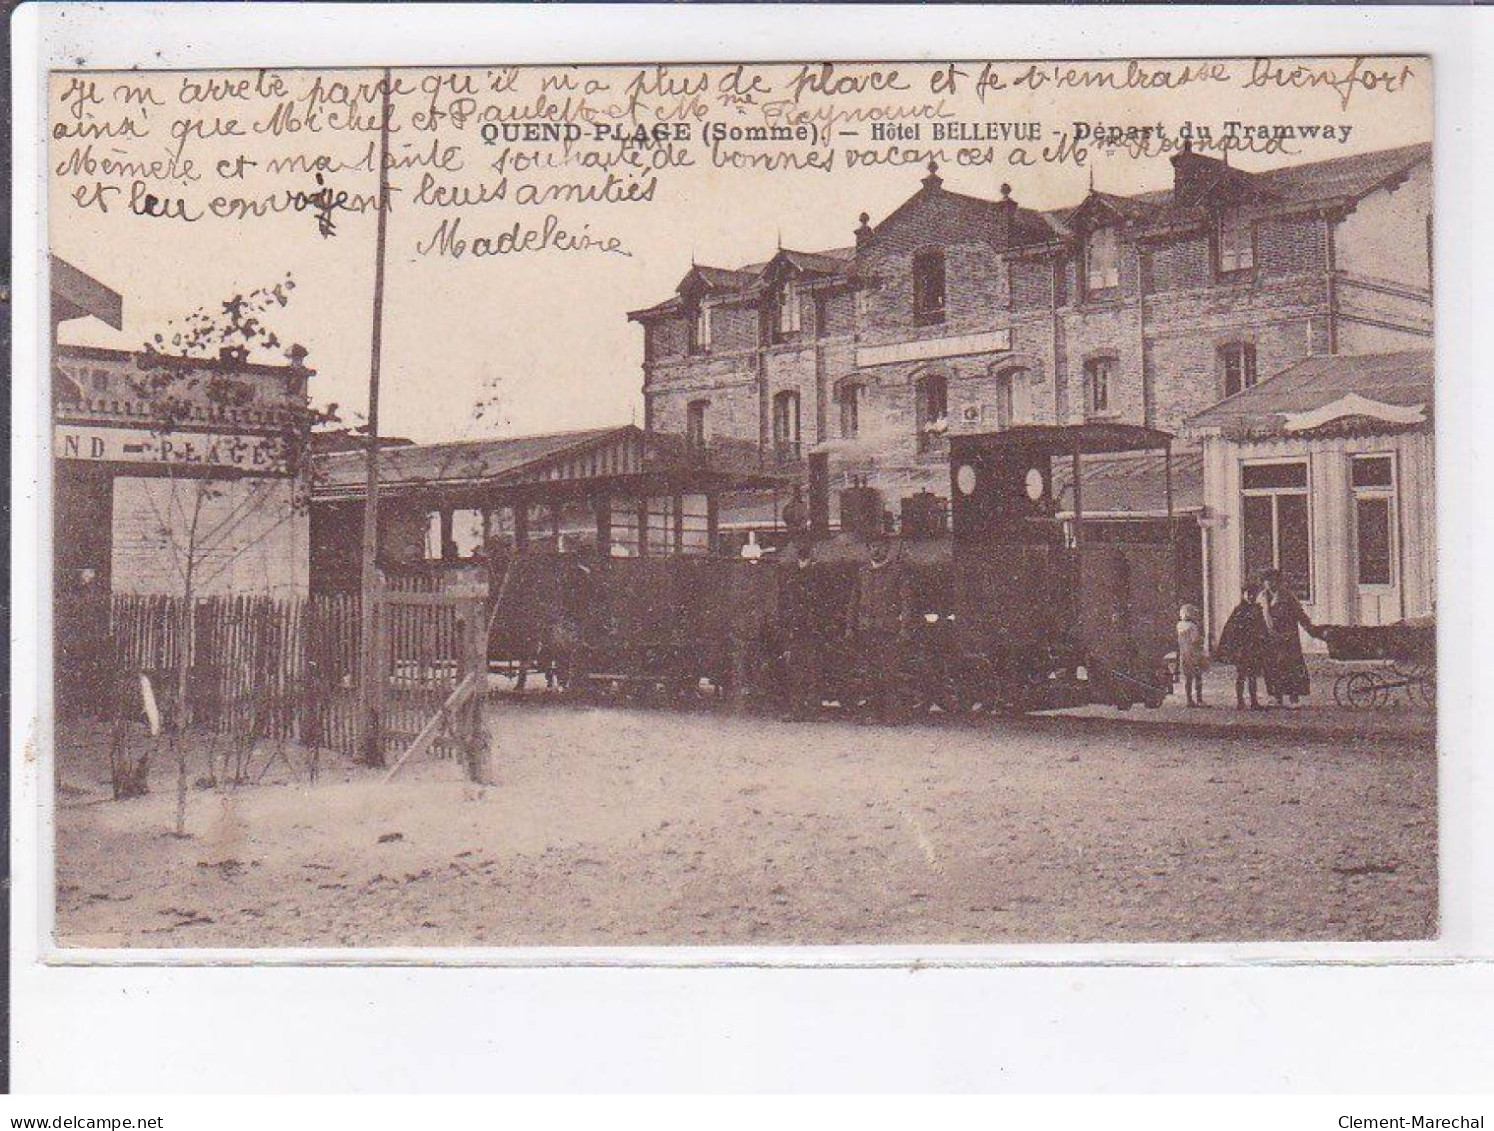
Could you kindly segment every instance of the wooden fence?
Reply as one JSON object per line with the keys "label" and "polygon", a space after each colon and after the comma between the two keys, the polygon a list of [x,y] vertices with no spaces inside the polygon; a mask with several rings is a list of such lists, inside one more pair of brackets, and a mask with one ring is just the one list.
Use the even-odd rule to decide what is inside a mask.
{"label": "wooden fence", "polygon": [[[242,733],[252,726],[265,737],[287,737],[356,757],[360,738],[361,600],[357,595],[323,595],[293,599],[241,596],[196,599],[189,623],[182,597],[121,595],[112,599],[110,613],[112,668],[117,673],[151,674],[164,705],[172,701],[188,640],[188,703],[195,722]],[[411,743],[466,676],[486,673],[486,615],[482,596],[437,592],[412,586],[385,591],[376,654],[386,675],[380,705],[385,753]],[[441,732],[431,746],[443,756],[462,747],[463,734]]]}
{"label": "wooden fence", "polygon": [[335,595],[288,599],[243,596],[198,598],[189,623],[182,597],[117,595],[111,600],[110,619],[112,660],[115,672],[140,671],[153,676],[162,700],[173,699],[174,683],[190,639],[188,697],[193,717],[201,723],[225,729],[243,724],[247,712],[255,712],[266,737],[293,737],[303,742],[355,754],[358,737],[358,682],[360,646],[360,602],[357,596]]}

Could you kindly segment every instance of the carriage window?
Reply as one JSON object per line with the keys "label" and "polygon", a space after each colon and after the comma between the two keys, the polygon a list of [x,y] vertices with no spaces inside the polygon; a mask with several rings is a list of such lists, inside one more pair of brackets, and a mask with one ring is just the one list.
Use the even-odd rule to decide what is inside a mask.
{"label": "carriage window", "polygon": [[929,373],[919,378],[916,388],[917,449],[921,454],[942,450],[947,429],[947,384],[943,374]]}
{"label": "carriage window", "polygon": [[863,388],[859,383],[849,382],[840,387],[840,434],[842,438],[853,439],[859,435],[859,411]]}
{"label": "carriage window", "polygon": [[1353,458],[1351,478],[1354,497],[1356,571],[1358,584],[1364,586],[1388,586],[1393,584],[1393,540],[1395,493],[1392,456],[1361,456]]}
{"label": "carriage window", "polygon": [[691,353],[705,353],[710,351],[711,345],[711,317],[710,308],[703,302],[696,308],[691,326],[690,349]]}
{"label": "carriage window", "polygon": [[686,441],[689,452],[699,454],[705,451],[708,439],[706,417],[709,402],[705,400],[699,400],[688,403],[686,417]]}
{"label": "carriage window", "polygon": [[452,512],[452,542],[454,543],[456,556],[461,559],[470,559],[484,551],[486,540],[485,528],[486,523],[483,511],[476,509],[457,509]]}
{"label": "carriage window", "polygon": [[1247,271],[1253,267],[1254,231],[1253,225],[1242,219],[1240,209],[1230,209],[1220,216],[1217,227],[1217,242],[1218,270],[1221,275]]}
{"label": "carriage window", "polygon": [[1231,343],[1221,347],[1219,353],[1224,379],[1224,396],[1232,396],[1257,384],[1256,352],[1253,345],[1248,343]]}
{"label": "carriage window", "polygon": [[1091,233],[1085,245],[1085,269],[1086,289],[1090,292],[1100,292],[1116,288],[1119,283],[1119,240],[1115,229],[1107,227],[1098,229]]}
{"label": "carriage window", "polygon": [[800,399],[797,391],[787,390],[774,395],[772,424],[775,453],[780,463],[798,460],[800,453]]}
{"label": "carriage window", "polygon": [[946,280],[945,275],[945,258],[942,251],[931,250],[918,253],[913,260],[913,312],[915,325],[930,325],[943,323],[945,319]]}
{"label": "carriage window", "polygon": [[1111,412],[1111,396],[1113,381],[1117,364],[1115,358],[1093,358],[1084,365],[1087,404],[1089,413],[1093,415],[1103,415]]}
{"label": "carriage window", "polygon": [[1246,578],[1254,580],[1266,569],[1280,569],[1285,586],[1304,601],[1311,601],[1311,534],[1307,491],[1308,475],[1306,462],[1291,462],[1245,465],[1241,471],[1243,564]]}

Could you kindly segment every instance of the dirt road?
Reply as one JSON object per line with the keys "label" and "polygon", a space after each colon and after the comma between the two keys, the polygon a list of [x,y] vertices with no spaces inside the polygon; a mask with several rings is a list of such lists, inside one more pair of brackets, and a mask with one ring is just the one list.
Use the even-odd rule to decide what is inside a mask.
{"label": "dirt road", "polygon": [[1390,734],[1351,742],[1303,733],[1262,737],[1106,718],[1043,718],[884,729],[835,720],[804,724],[716,715],[512,703],[489,709],[499,783],[472,788],[452,762],[426,762],[389,786],[357,767],[335,764],[315,786],[292,782],[191,794],[188,839],[170,836],[174,804],[169,767],[145,799],[109,802],[95,742],[65,739],[58,816],[58,937],[65,945],[202,946],[770,944],[1421,938],[1436,931],[1436,759],[1429,739]]}

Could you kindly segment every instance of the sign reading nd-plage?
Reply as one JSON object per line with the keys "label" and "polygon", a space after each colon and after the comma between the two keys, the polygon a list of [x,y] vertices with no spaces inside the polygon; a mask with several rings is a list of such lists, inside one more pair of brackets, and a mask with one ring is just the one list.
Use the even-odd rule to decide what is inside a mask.
{"label": "sign reading nd-plage", "polygon": [[77,425],[56,425],[54,435],[54,456],[61,459],[102,462],[116,462],[232,469],[249,474],[276,475],[286,473],[286,448],[284,438],[277,436],[191,432],[156,433],[149,430]]}

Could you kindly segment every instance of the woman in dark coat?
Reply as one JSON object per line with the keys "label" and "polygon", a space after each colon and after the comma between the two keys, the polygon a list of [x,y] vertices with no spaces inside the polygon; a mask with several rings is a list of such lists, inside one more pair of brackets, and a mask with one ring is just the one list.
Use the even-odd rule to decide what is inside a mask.
{"label": "woman in dark coat", "polygon": [[1259,594],[1257,585],[1247,584],[1242,591],[1240,602],[1232,612],[1220,634],[1215,653],[1216,659],[1235,665],[1237,707],[1244,710],[1246,690],[1249,694],[1249,706],[1254,709],[1262,709],[1258,696],[1258,681],[1263,669],[1268,640],[1268,634],[1263,612],[1258,600]]}
{"label": "woman in dark coat", "polygon": [[1295,595],[1283,587],[1279,570],[1271,569],[1262,574],[1260,603],[1267,630],[1267,646],[1264,659],[1264,673],[1267,692],[1279,706],[1284,696],[1295,705],[1299,697],[1310,695],[1310,683],[1301,645],[1299,627],[1317,638],[1320,631],[1312,624]]}

